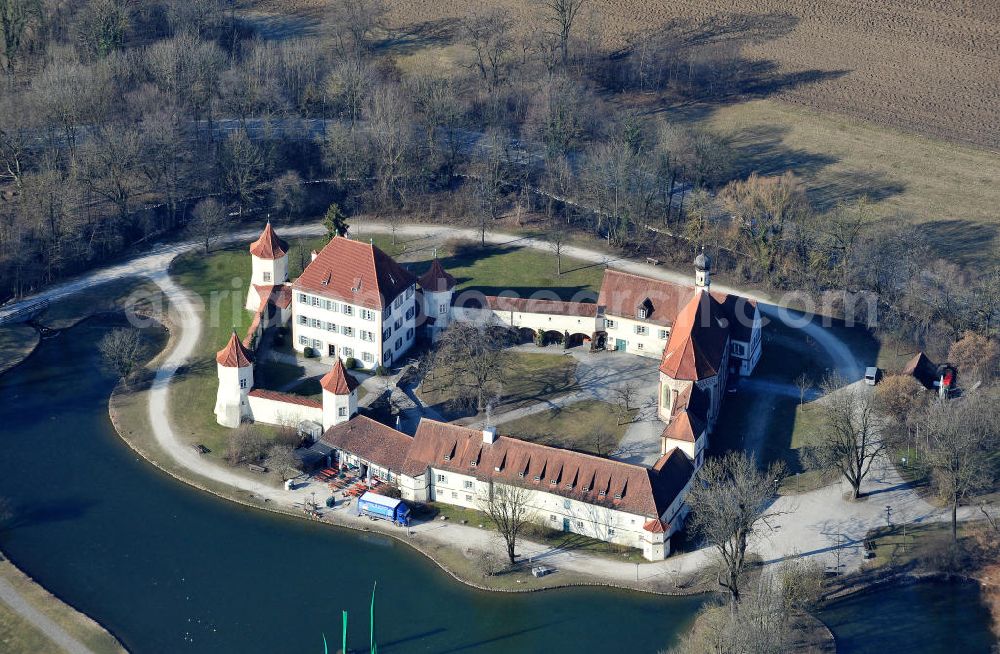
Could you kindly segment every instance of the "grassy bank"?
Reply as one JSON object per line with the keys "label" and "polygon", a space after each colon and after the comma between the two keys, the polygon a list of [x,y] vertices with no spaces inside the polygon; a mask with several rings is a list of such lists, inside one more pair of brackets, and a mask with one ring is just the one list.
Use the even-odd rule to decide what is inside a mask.
{"label": "grassy bank", "polygon": [[[21,572],[9,561],[0,556],[0,579],[8,584],[33,608],[48,618],[95,654],[120,654],[126,651],[114,637],[94,621],[62,602]],[[7,654],[33,654],[57,651],[57,645],[30,622],[4,603],[0,602],[0,650]]]}

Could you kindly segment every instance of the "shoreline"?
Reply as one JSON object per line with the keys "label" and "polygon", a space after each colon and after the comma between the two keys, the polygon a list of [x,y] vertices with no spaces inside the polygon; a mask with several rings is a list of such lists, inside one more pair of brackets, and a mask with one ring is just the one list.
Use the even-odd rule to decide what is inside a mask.
{"label": "shoreline", "polygon": [[[0,582],[11,576],[16,577],[34,593],[38,595],[42,605],[26,599],[24,601],[47,618],[52,619],[51,611],[67,611],[71,619],[78,621],[81,628],[95,631],[94,635],[108,638],[112,642],[106,643],[114,651],[128,653],[128,650],[112,629],[82,611],[64,598],[48,589],[19,567],[14,559],[0,548]],[[8,607],[33,627],[48,638],[44,631],[14,608],[0,599],[0,605]],[[2,571],[6,566],[11,572]]]}

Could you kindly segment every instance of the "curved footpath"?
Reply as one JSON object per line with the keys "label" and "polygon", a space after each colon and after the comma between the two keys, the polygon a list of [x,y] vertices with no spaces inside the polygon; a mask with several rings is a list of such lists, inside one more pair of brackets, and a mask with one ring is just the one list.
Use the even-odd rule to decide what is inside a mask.
{"label": "curved footpath", "polygon": [[[772,530],[753,544],[752,549],[769,563],[800,556],[822,556],[827,566],[834,563],[839,546],[841,568],[853,570],[862,562],[861,542],[868,530],[884,523],[884,505],[891,504],[896,521],[921,522],[947,520],[947,513],[925,502],[899,478],[894,467],[885,462],[880,472],[875,470],[864,491],[877,494],[868,501],[849,502],[842,499],[847,489],[838,483],[801,495],[778,497],[772,509],[780,514],[772,521]],[[301,507],[319,487],[307,485],[293,491],[269,487],[201,457],[177,435],[169,419],[170,382],[180,366],[188,362],[197,347],[201,332],[201,303],[171,279],[167,271],[173,258],[200,246],[196,243],[181,243],[156,248],[132,260],[52,287],[38,296],[54,300],[93,285],[126,276],[144,276],[156,283],[170,301],[175,334],[173,349],[157,368],[149,397],[149,416],[157,444],[190,473],[249,493],[272,503],[272,508],[301,513]],[[639,583],[667,588],[709,563],[709,549],[672,556],[665,561],[636,564],[562,550],[556,550],[523,540],[519,553],[561,569],[575,571],[597,582],[632,587]],[[430,545],[458,547],[459,551],[495,549],[493,533],[461,524],[434,522],[414,526],[410,540]],[[644,275],[687,284],[690,276],[573,245],[564,249],[564,255]],[[801,327],[828,353],[846,379],[859,379],[862,365],[834,334],[811,322]],[[478,240],[477,230],[418,224],[397,226],[396,235],[437,236]],[[487,233],[488,243],[547,249],[547,242],[503,233]],[[291,238],[324,234],[320,224],[282,228],[282,235]],[[339,510],[327,513],[344,526],[368,529],[371,523]],[[783,312],[762,294],[746,293],[763,304],[765,313],[780,320]],[[362,223],[355,226],[355,233],[387,233],[392,229],[386,224]],[[223,242],[250,242],[259,234],[249,230],[229,235]],[[741,291],[716,284],[719,290],[736,293]]]}

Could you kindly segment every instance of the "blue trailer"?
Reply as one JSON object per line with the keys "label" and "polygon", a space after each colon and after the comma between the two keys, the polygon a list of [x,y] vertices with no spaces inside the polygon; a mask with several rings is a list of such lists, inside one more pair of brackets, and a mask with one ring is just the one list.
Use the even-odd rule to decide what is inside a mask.
{"label": "blue trailer", "polygon": [[365,515],[374,519],[390,520],[395,524],[409,525],[410,509],[403,500],[383,496],[369,491],[363,494],[358,500],[357,507],[358,515]]}

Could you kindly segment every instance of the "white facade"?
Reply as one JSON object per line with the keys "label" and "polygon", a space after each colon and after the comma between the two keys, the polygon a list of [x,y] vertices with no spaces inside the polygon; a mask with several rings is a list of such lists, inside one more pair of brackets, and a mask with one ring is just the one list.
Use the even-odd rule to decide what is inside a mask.
{"label": "white facade", "polygon": [[264,259],[251,254],[252,267],[251,278],[245,306],[247,310],[254,311],[258,309],[261,300],[254,286],[277,286],[287,282],[288,258],[287,253],[276,259]]}
{"label": "white facade", "polygon": [[357,389],[352,390],[349,394],[339,395],[324,389],[322,392],[322,421],[323,429],[326,430],[335,425],[340,424],[349,420],[357,413]]}
{"label": "white facade", "polygon": [[323,297],[300,290],[294,290],[292,308],[292,335],[294,349],[302,353],[309,346],[322,358],[338,357],[343,360],[354,358],[361,367],[372,369],[380,365],[388,366],[399,360],[414,343],[416,326],[416,300],[415,285],[412,285],[388,304],[384,310],[373,309]]}
{"label": "white facade", "polygon": [[243,418],[249,416],[250,410],[248,395],[253,386],[253,366],[235,367],[226,366],[217,363],[218,386],[215,413],[218,423],[225,426],[234,428],[238,426]]}
{"label": "white facade", "polygon": [[453,292],[449,290],[434,292],[422,290],[422,310],[426,319],[433,319],[434,323],[430,330],[432,342],[437,340],[440,335],[451,323],[453,310],[451,305]]}
{"label": "white facade", "polygon": [[250,413],[248,417],[257,422],[268,424],[294,427],[305,421],[320,423],[324,413],[323,408],[316,406],[308,406],[292,402],[251,395],[248,398]]}
{"label": "white facade", "polygon": [[603,328],[607,335],[606,349],[622,351],[633,354],[657,359],[661,357],[669,336],[670,331],[669,327],[658,325],[653,323],[632,318],[608,314],[604,318]]}

